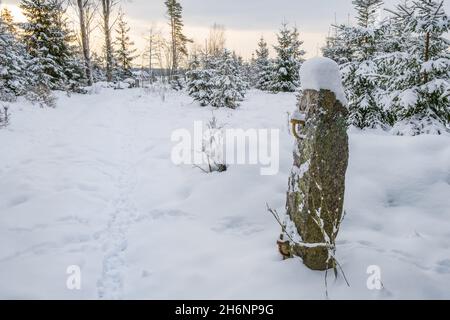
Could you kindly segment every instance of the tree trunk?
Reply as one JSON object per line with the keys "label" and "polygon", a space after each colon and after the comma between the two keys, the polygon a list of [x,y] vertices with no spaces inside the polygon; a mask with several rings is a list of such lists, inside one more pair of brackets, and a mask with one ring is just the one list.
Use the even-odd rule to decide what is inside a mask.
{"label": "tree trunk", "polygon": [[92,71],[90,53],[88,34],[85,15],[85,9],[83,4],[83,0],[77,0],[77,2],[79,13],[80,24],[81,36],[82,48],[85,65],[85,72],[89,87],[93,85]]}
{"label": "tree trunk", "polygon": [[302,258],[305,265],[314,270],[326,270],[335,267],[335,261],[333,257],[335,242],[343,215],[343,210],[345,186],[345,177],[348,164],[349,152],[347,129],[347,109],[336,99],[336,95],[330,90],[305,90],[301,98],[299,107],[306,119],[304,131],[299,140],[297,149],[294,153],[294,164],[289,183],[289,188],[287,198],[287,212],[296,227],[299,234],[306,245],[295,245],[293,249],[294,253]]}
{"label": "tree trunk", "polygon": [[105,48],[106,70],[106,76],[108,82],[112,82],[113,78],[112,73],[112,67],[113,69],[112,62],[113,59],[112,54],[113,54],[112,49],[111,31],[110,20],[111,8],[111,4],[110,0],[102,0],[103,21],[103,25],[105,41]]}
{"label": "tree trunk", "polygon": [[[431,33],[427,32],[425,38],[425,46],[424,59],[425,63],[427,61],[429,61],[430,57],[430,34]],[[428,74],[426,71],[424,74],[424,83],[427,83],[428,81]]]}
{"label": "tree trunk", "polygon": [[175,74],[178,68],[177,49],[177,42],[175,28],[175,22],[173,18],[171,19],[172,47],[172,73],[171,77],[173,80],[174,72]]}

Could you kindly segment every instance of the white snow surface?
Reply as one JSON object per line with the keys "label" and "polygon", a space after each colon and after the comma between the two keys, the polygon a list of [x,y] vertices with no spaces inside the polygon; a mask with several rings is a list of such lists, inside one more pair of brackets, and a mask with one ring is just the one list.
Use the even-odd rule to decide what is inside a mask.
{"label": "white snow surface", "polygon": [[[275,244],[281,229],[266,209],[266,202],[281,213],[284,207],[294,141],[288,130],[287,112],[295,111],[296,94],[268,94],[251,90],[238,110],[214,110],[215,117],[229,128],[280,128],[280,173],[273,176],[260,176],[260,167],[231,165],[226,173],[207,174],[190,166],[175,166],[171,161],[171,133],[178,128],[192,129],[195,120],[210,120],[212,108],[201,108],[182,92],[161,92],[141,89],[117,90],[99,87],[96,94],[67,96],[60,94],[57,109],[40,109],[21,100],[11,107],[11,125],[0,131],[0,298],[111,299],[325,299],[324,272],[309,271],[298,259],[282,261]],[[347,213],[337,243],[337,255],[351,286],[347,287],[342,277],[328,280],[329,299],[450,299],[450,140],[448,136],[399,137],[379,132],[350,130],[350,162],[348,171],[345,205]],[[379,291],[367,289],[367,268],[372,265],[379,266],[384,289]],[[68,290],[66,268],[77,264],[81,269],[81,290]]]}
{"label": "white snow surface", "polygon": [[331,59],[323,57],[316,57],[308,60],[303,63],[300,69],[300,76],[302,89],[305,90],[310,89],[319,91],[321,89],[329,90],[335,93],[337,99],[345,106],[347,106],[347,101],[344,92],[341,73],[336,62]]}

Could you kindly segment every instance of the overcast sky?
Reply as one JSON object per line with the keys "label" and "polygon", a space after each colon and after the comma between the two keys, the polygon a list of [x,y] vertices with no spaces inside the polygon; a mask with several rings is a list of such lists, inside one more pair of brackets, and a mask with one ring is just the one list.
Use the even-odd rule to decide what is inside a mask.
{"label": "overcast sky", "polygon": [[[299,27],[301,39],[305,42],[304,47],[307,52],[308,57],[316,56],[328,33],[330,24],[334,22],[335,18],[340,22],[353,21],[354,11],[352,7],[352,0],[181,0],[186,35],[202,45],[207,36],[209,27],[216,23],[226,26],[227,43],[228,47],[247,58],[251,57],[251,53],[255,50],[258,39],[262,34],[271,45],[276,42],[275,34],[283,20]],[[149,27],[153,24],[163,29],[167,28],[167,23],[165,19],[165,11],[164,0],[123,0],[122,5],[132,29],[132,37],[140,51],[144,50],[145,44],[144,37]],[[3,3],[9,6],[18,17],[19,13],[13,6],[20,2],[19,0],[3,0]],[[385,7],[392,8],[399,0],[385,0]],[[450,1],[447,0],[445,4],[446,12],[450,13]]]}

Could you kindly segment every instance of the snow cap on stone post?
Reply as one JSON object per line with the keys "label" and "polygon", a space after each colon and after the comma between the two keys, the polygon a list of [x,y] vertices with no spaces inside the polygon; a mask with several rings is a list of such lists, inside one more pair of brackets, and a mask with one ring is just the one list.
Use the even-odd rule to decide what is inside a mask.
{"label": "snow cap on stone post", "polygon": [[300,76],[302,89],[306,90],[310,89],[318,91],[322,89],[329,90],[335,93],[337,101],[340,101],[343,106],[347,106],[347,101],[344,92],[341,73],[336,62],[331,59],[323,57],[317,57],[308,60],[302,64],[300,71]]}

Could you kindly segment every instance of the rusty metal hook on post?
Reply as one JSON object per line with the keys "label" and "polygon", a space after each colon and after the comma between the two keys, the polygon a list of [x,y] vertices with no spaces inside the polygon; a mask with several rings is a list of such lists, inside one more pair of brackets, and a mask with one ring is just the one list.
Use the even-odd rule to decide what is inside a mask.
{"label": "rusty metal hook on post", "polygon": [[298,129],[299,131],[299,127],[304,128],[306,124],[306,119],[305,114],[297,112],[292,116],[291,120],[292,130],[293,135],[299,140],[304,140],[305,136],[301,134],[299,134]]}

